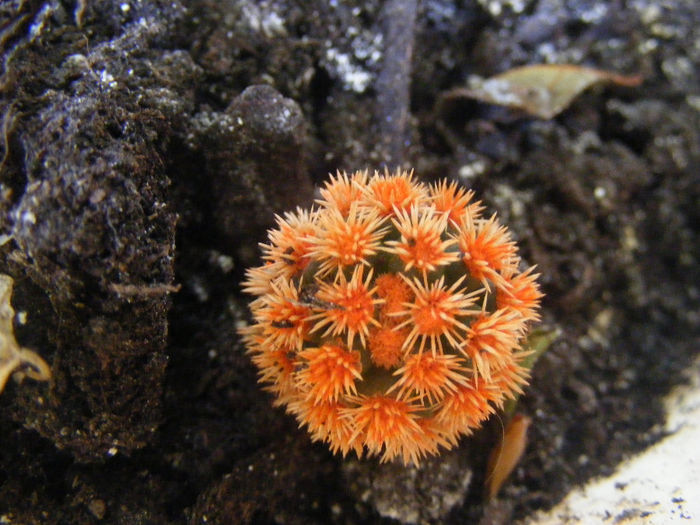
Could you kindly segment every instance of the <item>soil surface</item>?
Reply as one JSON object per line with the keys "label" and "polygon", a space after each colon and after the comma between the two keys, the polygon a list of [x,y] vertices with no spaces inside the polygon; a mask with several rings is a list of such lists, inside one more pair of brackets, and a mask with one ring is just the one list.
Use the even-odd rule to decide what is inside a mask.
{"label": "soil surface", "polygon": [[[0,3],[0,272],[14,277],[15,334],[20,344],[39,353],[52,368],[50,382],[10,380],[0,396],[0,523],[299,523],[510,523],[559,502],[571,487],[612,471],[622,459],[663,437],[663,395],[684,378],[700,344],[700,4],[696,1],[471,0],[265,1],[29,0]],[[277,213],[313,203],[315,189],[335,170],[380,169],[412,166],[421,182],[447,177],[473,189],[513,232],[525,261],[538,266],[544,293],[541,327],[560,334],[538,363],[518,410],[532,418],[526,454],[496,501],[483,503],[486,458],[502,432],[498,417],[457,448],[414,468],[334,456],[263,393],[235,330],[247,320],[247,300],[239,287],[246,267],[258,263],[258,246]],[[444,98],[446,92],[521,65],[539,63],[577,64],[645,78],[641,87],[597,86],[583,93],[550,121],[466,98]]]}

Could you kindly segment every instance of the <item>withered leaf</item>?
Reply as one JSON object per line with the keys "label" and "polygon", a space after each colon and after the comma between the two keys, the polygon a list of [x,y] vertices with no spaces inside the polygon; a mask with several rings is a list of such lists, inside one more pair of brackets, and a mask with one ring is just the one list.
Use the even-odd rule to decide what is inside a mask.
{"label": "withered leaf", "polygon": [[501,487],[520,460],[525,450],[527,442],[527,431],[532,421],[530,417],[517,413],[506,426],[501,443],[492,449],[487,465],[486,485],[487,499],[495,498]]}
{"label": "withered leaf", "polygon": [[642,76],[626,76],[607,71],[572,65],[540,64],[515,68],[487,79],[479,79],[471,83],[469,88],[459,88],[446,93],[445,98],[456,98],[467,97],[498,105],[517,108],[542,119],[551,119],[569,106],[574,98],[587,88],[597,83],[608,82],[624,86],[633,87],[640,85],[642,81]]}
{"label": "withered leaf", "polygon": [[27,377],[41,381],[48,381],[51,376],[51,370],[48,364],[34,351],[19,346],[14,335],[13,320],[15,313],[10,301],[12,296],[14,281],[11,276],[0,273],[0,392],[1,394],[9,377],[15,372],[20,378]]}

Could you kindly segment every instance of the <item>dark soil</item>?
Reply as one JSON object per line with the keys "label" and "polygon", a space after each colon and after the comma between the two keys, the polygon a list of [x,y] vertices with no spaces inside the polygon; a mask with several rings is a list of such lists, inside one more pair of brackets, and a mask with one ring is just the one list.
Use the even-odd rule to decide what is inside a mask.
{"label": "dark soil", "polygon": [[[27,320],[16,325],[17,340],[49,361],[53,376],[49,383],[10,381],[0,396],[0,523],[382,523],[386,522],[509,523],[557,503],[572,487],[613,470],[623,458],[659,439],[664,417],[661,400],[696,356],[700,341],[700,77],[700,4],[694,0],[652,1],[324,1],[27,1],[0,3],[0,197],[0,271],[15,278],[14,308]],[[502,429],[497,418],[457,449],[413,469],[330,455],[262,392],[235,330],[249,315],[239,284],[276,213],[313,203],[314,189],[334,170],[381,169],[385,166],[413,166],[420,180],[454,179],[472,188],[513,232],[528,263],[538,265],[544,293],[542,326],[561,334],[534,368],[532,382],[517,409],[533,418],[526,455],[494,504],[482,504],[485,461]],[[470,74],[486,77],[522,64],[570,62],[645,78],[640,88],[602,86],[587,91],[551,122],[464,98],[439,105],[443,93],[466,84]]]}

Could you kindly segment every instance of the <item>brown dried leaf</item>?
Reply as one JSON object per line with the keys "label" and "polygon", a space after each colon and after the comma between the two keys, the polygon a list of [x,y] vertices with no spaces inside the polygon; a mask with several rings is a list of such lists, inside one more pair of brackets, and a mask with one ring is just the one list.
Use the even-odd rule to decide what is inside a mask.
{"label": "brown dried leaf", "polygon": [[624,76],[611,72],[573,65],[540,64],[515,68],[485,80],[479,80],[467,89],[458,89],[447,94],[448,98],[459,97],[469,97],[493,104],[517,108],[543,119],[551,119],[569,106],[575,97],[592,85],[603,82],[609,82],[623,86],[634,87],[640,85],[643,80],[641,76]]}
{"label": "brown dried leaf", "polygon": [[46,381],[50,379],[51,373],[49,365],[37,354],[33,351],[19,346],[15,338],[13,328],[13,320],[15,312],[11,305],[11,300],[14,281],[10,276],[0,273],[0,392],[1,394],[8,379],[13,372],[18,373],[20,379],[26,376],[39,381]]}
{"label": "brown dried leaf", "polygon": [[487,499],[491,500],[496,496],[501,487],[513,470],[521,458],[525,449],[527,441],[527,431],[532,421],[529,417],[521,414],[517,414],[512,419],[505,429],[502,442],[491,451],[487,466],[487,474],[485,483],[487,495]]}

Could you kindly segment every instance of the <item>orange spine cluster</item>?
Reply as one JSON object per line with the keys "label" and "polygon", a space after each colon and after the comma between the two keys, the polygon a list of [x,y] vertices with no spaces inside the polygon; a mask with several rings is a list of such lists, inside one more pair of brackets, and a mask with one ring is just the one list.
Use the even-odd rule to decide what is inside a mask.
{"label": "orange spine cluster", "polygon": [[251,304],[253,323],[240,331],[266,386],[315,438],[328,443],[334,452],[379,455],[383,461],[399,458],[407,464],[454,445],[461,435],[468,435],[507,400],[522,392],[530,373],[523,363],[528,355],[521,347],[530,323],[537,320],[541,294],[532,268],[520,272],[516,245],[495,217],[483,218],[481,204],[473,201],[473,193],[444,181],[429,187],[415,181],[411,173],[401,171],[370,175],[366,172],[339,173],[322,188],[317,210],[299,210],[277,218],[278,226],[269,233],[269,244],[262,244],[264,265],[249,270],[243,288],[255,297]]}

